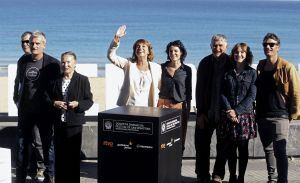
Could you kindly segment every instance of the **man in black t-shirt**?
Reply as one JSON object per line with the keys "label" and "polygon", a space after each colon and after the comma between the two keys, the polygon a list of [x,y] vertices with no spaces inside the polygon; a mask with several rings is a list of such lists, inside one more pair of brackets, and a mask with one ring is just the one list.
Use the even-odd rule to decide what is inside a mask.
{"label": "man in black t-shirt", "polygon": [[28,162],[28,147],[31,142],[32,144],[32,131],[35,125],[36,125],[40,133],[42,143],[45,169],[44,174],[45,180],[44,178],[44,183],[53,182],[54,170],[54,155],[52,142],[53,140],[53,122],[51,110],[51,102],[46,91],[48,83],[53,80],[59,77],[60,73],[60,66],[58,60],[44,53],[46,42],[46,38],[44,32],[34,32],[30,39],[30,45],[31,55],[24,55],[18,60],[17,75],[15,80],[14,95],[14,101],[18,107],[18,143],[16,169],[16,183],[24,183],[27,175],[26,169]]}
{"label": "man in black t-shirt", "polygon": [[[29,160],[28,173],[32,180],[36,180],[41,181],[44,179],[43,173],[45,169],[44,165],[44,161],[42,148],[42,144],[39,131],[36,125],[34,125],[32,133],[32,142],[29,146]],[[21,46],[24,53],[24,55],[30,55],[31,53],[29,41],[32,34],[32,32],[26,31],[21,36]],[[15,85],[18,89],[19,83],[18,78],[17,76]]]}
{"label": "man in black t-shirt", "polygon": [[[280,47],[280,39],[273,33],[267,33],[263,40],[263,47],[266,59],[260,61],[257,67],[258,74],[257,83],[257,109],[256,107],[258,129],[261,141],[264,148],[266,158],[269,183],[277,182],[284,183],[288,182],[288,162],[286,148],[289,129],[289,121],[296,119],[300,119],[300,81],[298,73],[293,65],[279,56],[278,54]],[[277,167],[278,178],[276,175],[275,171]]]}

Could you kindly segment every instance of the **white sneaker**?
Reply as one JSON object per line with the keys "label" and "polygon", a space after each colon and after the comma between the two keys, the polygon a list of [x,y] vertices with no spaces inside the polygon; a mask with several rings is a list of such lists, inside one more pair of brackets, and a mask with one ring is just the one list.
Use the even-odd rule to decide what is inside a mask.
{"label": "white sneaker", "polygon": [[40,170],[42,169],[38,170],[38,171],[35,178],[37,181],[42,182],[44,179],[44,173],[43,175],[44,171],[45,170]]}

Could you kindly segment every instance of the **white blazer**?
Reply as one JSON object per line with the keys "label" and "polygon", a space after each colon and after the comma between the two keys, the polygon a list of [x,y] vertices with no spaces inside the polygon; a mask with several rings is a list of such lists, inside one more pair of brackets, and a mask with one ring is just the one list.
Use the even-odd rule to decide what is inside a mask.
{"label": "white blazer", "polygon": [[[134,89],[133,85],[133,81],[132,79],[133,75],[130,68],[135,64],[131,59],[127,59],[119,56],[116,53],[120,43],[115,43],[113,40],[107,52],[107,58],[115,65],[120,68],[124,71],[124,79],[120,94],[117,101],[117,105],[122,106],[127,105],[129,97]],[[159,64],[152,62],[148,62],[150,67],[150,72],[152,77],[152,81],[150,91],[148,98],[150,108],[151,107],[156,107],[158,102],[160,85],[161,85],[161,67]]]}

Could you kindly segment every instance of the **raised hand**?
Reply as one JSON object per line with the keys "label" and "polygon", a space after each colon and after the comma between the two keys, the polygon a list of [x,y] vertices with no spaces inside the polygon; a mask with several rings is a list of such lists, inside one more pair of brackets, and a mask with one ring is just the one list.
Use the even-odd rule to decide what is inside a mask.
{"label": "raised hand", "polygon": [[126,25],[123,25],[119,27],[115,35],[117,38],[120,38],[126,35]]}

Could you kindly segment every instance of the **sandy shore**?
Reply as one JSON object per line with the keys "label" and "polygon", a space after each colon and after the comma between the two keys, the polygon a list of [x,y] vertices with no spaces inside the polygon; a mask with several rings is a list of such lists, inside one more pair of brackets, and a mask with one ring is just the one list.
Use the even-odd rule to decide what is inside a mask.
{"label": "sandy shore", "polygon": [[[93,77],[89,78],[93,95],[94,102],[99,104],[99,112],[104,110],[105,108],[105,78],[103,77]],[[6,77],[0,77],[0,113],[7,113],[8,111],[8,99],[7,101],[8,95],[8,78]]]}

